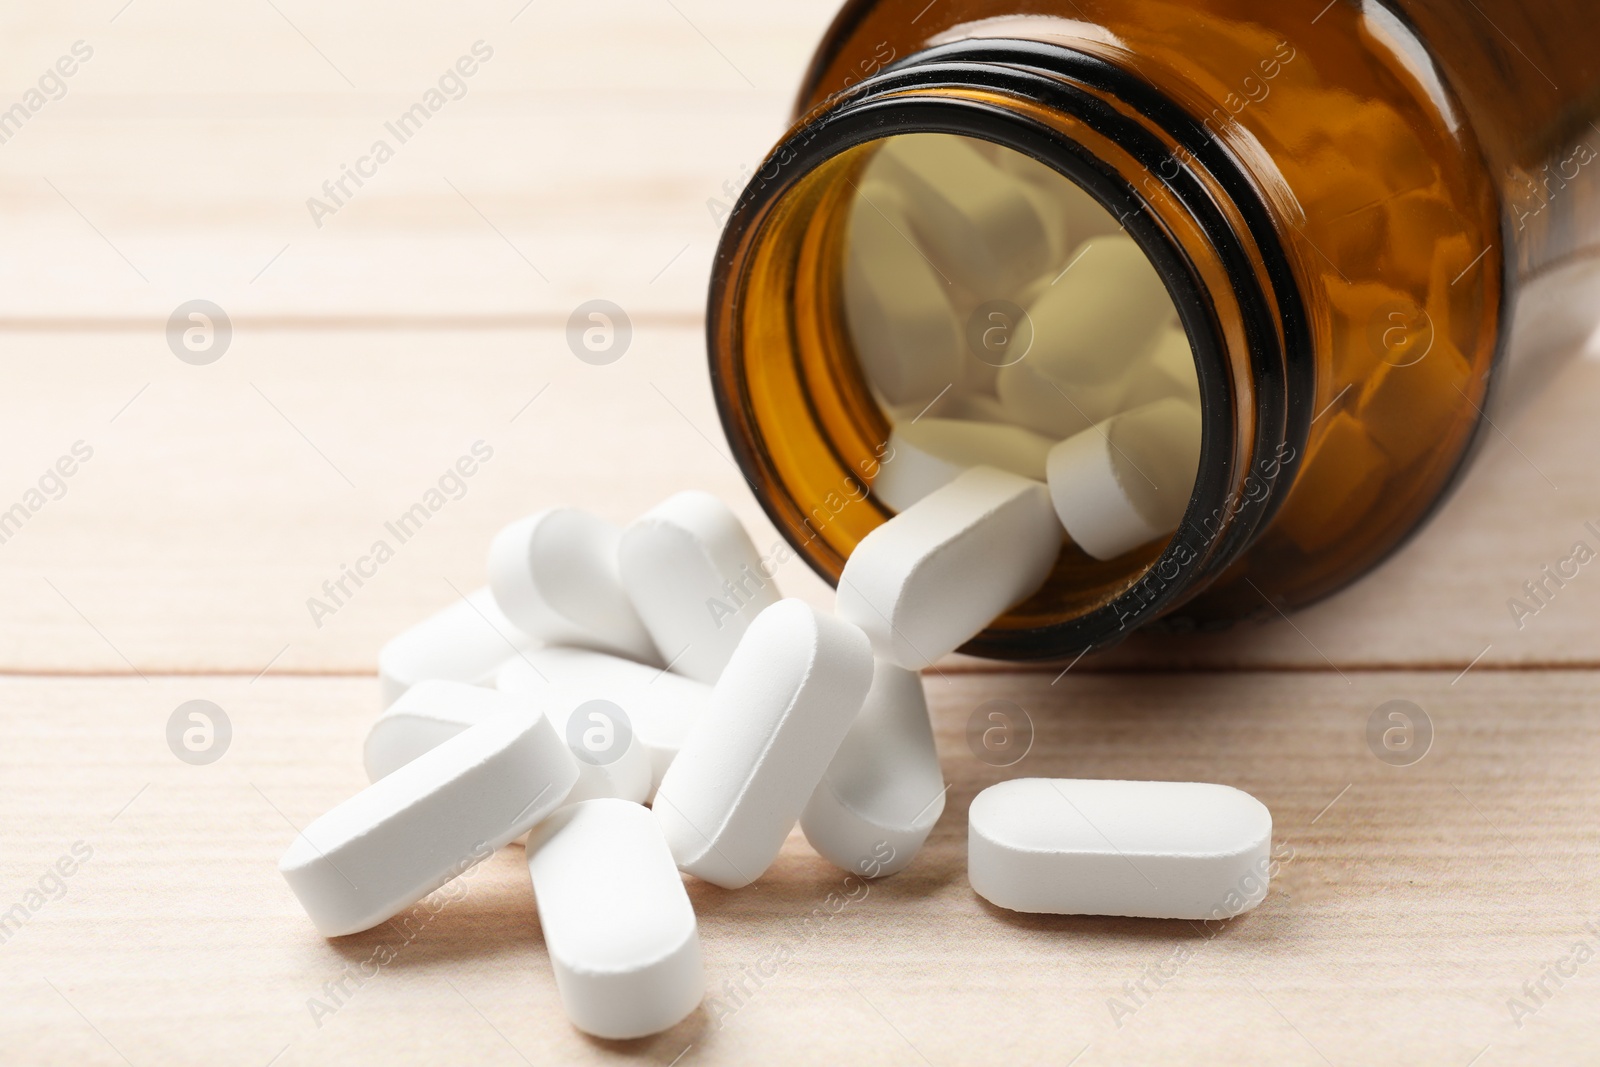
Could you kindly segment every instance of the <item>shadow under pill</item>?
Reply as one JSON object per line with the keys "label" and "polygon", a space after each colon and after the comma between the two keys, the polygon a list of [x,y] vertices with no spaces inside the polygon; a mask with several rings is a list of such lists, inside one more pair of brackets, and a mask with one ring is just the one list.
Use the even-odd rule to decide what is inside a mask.
{"label": "shadow under pill", "polygon": [[1226,937],[1229,932],[1248,922],[1254,912],[1247,912],[1231,919],[1214,921],[1209,924],[1200,920],[1052,914],[1019,912],[999,907],[973,892],[973,899],[987,916],[1013,929],[1122,943],[1171,942],[1175,940],[1208,941]]}
{"label": "shadow under pill", "polygon": [[382,969],[396,969],[463,960],[519,956],[532,952],[541,956],[546,953],[534,903],[526,885],[486,882],[458,895],[443,895],[450,886],[367,931],[327,940],[327,944],[354,966],[369,962]]}
{"label": "shadow under pill", "polygon": [[609,1039],[578,1031],[588,1044],[599,1050],[638,1059],[647,1057],[654,1061],[659,1053],[663,1062],[674,1062],[689,1048],[702,1043],[708,1031],[708,1020],[703,1001],[688,1016],[668,1030],[655,1034],[633,1039]]}

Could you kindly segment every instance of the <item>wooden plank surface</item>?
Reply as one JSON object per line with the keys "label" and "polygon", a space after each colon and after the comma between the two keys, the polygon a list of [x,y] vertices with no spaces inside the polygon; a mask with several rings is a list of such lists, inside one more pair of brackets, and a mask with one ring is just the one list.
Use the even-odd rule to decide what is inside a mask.
{"label": "wooden plank surface", "polygon": [[[678,488],[703,487],[729,499],[765,550],[778,542],[732,465],[708,393],[700,322],[720,203],[782,130],[795,85],[834,2],[752,6],[725,0],[388,6],[76,0],[0,11],[5,106],[79,39],[95,54],[0,152],[0,510],[19,500],[80,440],[93,454],[0,550],[0,917],[23,904],[23,927],[0,926],[0,1061],[26,1063],[675,1062],[1469,1064],[1584,1062],[1600,1037],[1600,962],[1548,977],[1579,941],[1600,951],[1600,707],[1600,580],[1585,571],[1519,629],[1505,604],[1597,522],[1600,360],[1578,359],[1532,406],[1501,421],[1463,488],[1415,540],[1364,582],[1288,620],[1201,639],[1137,639],[1058,678],[955,659],[927,675],[951,798],[926,852],[907,872],[862,891],[794,836],[771,874],[738,894],[692,882],[713,999],[674,1032],[633,1044],[584,1039],[560,1016],[519,848],[492,859],[364,985],[348,978],[391,934],[320,940],[273,868],[296,828],[361,786],[359,742],[376,709],[375,652],[388,635],[482,582],[486,541],[511,518],[563,500],[622,521]],[[1249,789],[1272,809],[1283,868],[1262,908],[1213,932],[1178,923],[1016,917],[975,899],[964,878],[965,809],[978,789],[1015,774],[1214,780]],[[305,602],[480,439],[495,458],[335,616],[316,626]],[[495,50],[466,88],[319,227],[307,201],[479,39]],[[561,330],[573,306],[596,296],[619,302],[637,329],[627,356],[607,368],[575,360]],[[173,308],[196,297],[218,302],[236,327],[228,354],[205,368],[178,362],[164,333]],[[189,767],[166,748],[166,719],[188,699],[215,700],[232,718],[232,745],[216,764]],[[995,698],[1026,711],[1037,738],[1021,764],[994,769],[966,748],[967,718]],[[1421,763],[1390,767],[1368,749],[1367,719],[1391,698],[1425,708],[1437,738]],[[795,562],[778,574],[785,591],[826,606],[825,585]]]}
{"label": "wooden plank surface", "polygon": [[[7,908],[80,840],[93,854],[0,950],[8,1063],[194,1063],[601,1062],[698,1063],[1069,1063],[1119,1063],[1416,1064],[1482,1064],[1584,1062],[1600,1035],[1600,961],[1583,964],[1518,1028],[1506,1003],[1579,941],[1600,945],[1585,923],[1600,925],[1600,783],[1600,677],[1593,672],[1479,670],[1453,686],[1446,672],[1172,675],[1150,677],[961,675],[928,680],[950,801],[925,851],[907,871],[863,890],[793,836],[776,867],[750,889],[731,893],[691,880],[713,998],[686,1023],[652,1040],[592,1042],[567,1026],[556,1000],[519,846],[503,850],[406,939],[390,927],[330,942],[317,937],[274,867],[298,827],[363,783],[358,750],[371,713],[371,679],[6,679],[0,682],[5,849],[0,874]],[[985,906],[965,882],[965,810],[976,790],[1012,774],[1215,780],[1250,790],[1271,808],[1281,872],[1260,909],[1214,930],[1181,922],[1025,917]],[[230,715],[234,741],[218,763],[188,767],[166,750],[162,727],[180,701],[212,699]],[[1031,751],[1007,770],[980,763],[965,746],[966,721],[989,699],[1014,700],[1034,723]],[[1364,740],[1371,710],[1389,699],[1411,699],[1432,717],[1433,749],[1409,768],[1380,763]],[[383,946],[395,949],[395,962],[341,993],[325,990]]]}
{"label": "wooden plank surface", "polygon": [[[160,323],[183,299],[209,297],[234,315],[351,318],[375,315],[565,315],[581,300],[604,294],[634,311],[699,311],[718,222],[706,202],[727,201],[787,124],[788,111],[812,47],[836,8],[831,0],[756,6],[725,0],[613,0],[575,5],[496,0],[451,4],[317,6],[299,0],[233,5],[136,1],[110,21],[127,0],[85,0],[0,13],[0,58],[17,95],[80,39],[94,51],[65,87],[0,148],[0,194],[8,229],[0,257],[0,321],[139,318]],[[480,40],[493,56],[404,144],[386,128]],[[318,225],[307,206],[382,139],[395,154]]]}
{"label": "wooden plank surface", "polygon": [[[711,401],[701,336],[697,329],[642,324],[621,361],[598,368],[575,359],[559,331],[240,331],[220,362],[197,368],[176,361],[159,332],[12,334],[7,340],[9,390],[0,397],[0,509],[19,499],[49,465],[80,439],[95,450],[59,500],[46,505],[0,548],[0,594],[11,609],[0,620],[0,670],[231,672],[371,672],[383,640],[482,581],[486,545],[499,527],[539,507],[570,502],[623,522],[679,488],[704,488],[731,501],[765,553],[781,544],[733,464]],[[1582,359],[1517,418],[1501,422],[1460,490],[1417,538],[1367,579],[1306,612],[1210,638],[1147,638],[1080,664],[1080,670],[1136,666],[1352,668],[1421,665],[1459,671],[1470,665],[1597,665],[1600,578],[1582,570],[1535,616],[1517,619],[1506,604],[1581,539],[1600,547],[1584,523],[1600,520],[1600,427],[1590,415],[1600,397],[1600,360]],[[306,603],[355,559],[477,439],[495,449],[492,461],[331,618],[314,619]],[[796,559],[777,575],[782,589],[826,607],[832,592]]]}

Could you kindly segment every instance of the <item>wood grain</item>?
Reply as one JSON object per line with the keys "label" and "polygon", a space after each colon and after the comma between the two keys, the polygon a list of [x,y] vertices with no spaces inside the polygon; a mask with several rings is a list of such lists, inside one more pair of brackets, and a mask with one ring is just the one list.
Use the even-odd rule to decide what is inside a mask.
{"label": "wood grain", "polygon": [[[66,489],[0,547],[0,670],[145,673],[370,672],[383,640],[482,582],[487,542],[501,526],[540,507],[568,502],[623,522],[680,488],[705,488],[732,502],[764,553],[781,544],[733,464],[711,402],[701,335],[693,329],[640,325],[624,358],[601,368],[577,361],[558,330],[444,331],[240,331],[221,362],[198,368],[174,360],[160,331],[11,335],[7,348],[10,389],[0,396],[0,511],[7,507],[79,439],[96,450]],[[1600,429],[1590,415],[1600,393],[1600,362],[1582,359],[1486,447],[1460,490],[1416,539],[1364,581],[1306,612],[1210,638],[1142,638],[1074,669],[1205,667],[1335,669],[1487,665],[1597,665],[1600,579],[1586,568],[1520,629],[1506,602],[1581,539],[1600,547],[1584,523],[1600,520]],[[330,619],[314,620],[306,602],[351,563],[477,439],[495,449],[494,459]],[[779,569],[780,587],[822,606],[832,603],[830,590],[796,558]]]}
{"label": "wood grain", "polygon": [[[863,890],[793,836],[776,867],[749,889],[730,893],[691,880],[713,999],[678,1029],[639,1043],[592,1042],[571,1029],[558,1008],[519,846],[503,850],[407,939],[391,927],[330,942],[317,937],[273,867],[298,827],[363,784],[358,748],[372,713],[368,679],[0,679],[3,853],[0,874],[8,908],[79,840],[94,854],[0,951],[7,1060],[32,1063],[257,1063],[408,1062],[669,1062],[692,1045],[682,1062],[1015,1063],[1077,1063],[1464,1064],[1489,1046],[1479,1063],[1583,1062],[1600,1036],[1600,987],[1589,961],[1517,1028],[1506,1004],[1577,941],[1600,944],[1584,923],[1600,923],[1599,677],[1593,672],[1479,670],[1452,687],[1449,674],[1222,674],[1150,676],[930,676],[928,682],[950,801],[926,849],[908,870]],[[978,900],[965,882],[965,810],[979,788],[1013,774],[1219,780],[1251,791],[1271,808],[1282,871],[1259,910],[1212,931],[1182,922],[1028,917],[1005,913]],[[1437,731],[1431,752],[1410,768],[1381,764],[1365,745],[1366,720],[1378,703],[1399,697],[1425,707]],[[215,700],[232,718],[233,746],[212,766],[188,767],[167,751],[161,731],[173,707],[193,697]],[[1011,769],[980,764],[965,746],[967,717],[987,699],[1010,699],[1027,712],[1036,732],[1030,753]],[[383,945],[396,949],[395,963],[340,995],[323,989]],[[1158,987],[1144,972],[1178,971]],[[1148,995],[1123,990],[1143,978]]]}
{"label": "wood grain", "polygon": [[[953,658],[926,675],[951,799],[925,853],[905,872],[863,891],[793,836],[774,870],[745,892],[689,883],[705,942],[710,998],[683,1026],[641,1043],[594,1042],[571,1029],[559,1010],[519,848],[502,850],[408,938],[391,929],[328,942],[316,937],[274,867],[296,828],[362,786],[359,743],[376,710],[375,653],[386,637],[481,583],[487,541],[504,522],[561,501],[623,521],[678,488],[704,488],[729,499],[764,550],[778,541],[731,463],[709,396],[700,318],[721,205],[784,128],[792,94],[835,0],[759,6],[723,0],[344,5],[78,0],[0,10],[1,111],[78,39],[95,55],[0,151],[0,512],[81,441],[94,452],[0,551],[0,1048],[0,1061],[32,1064],[651,1063],[1506,1064],[1592,1061],[1600,1034],[1600,962],[1555,982],[1545,972],[1581,941],[1600,950],[1600,668],[1600,579],[1586,569],[1519,628],[1505,603],[1598,524],[1600,360],[1578,360],[1527,409],[1499,422],[1461,490],[1413,541],[1365,581],[1292,618],[1205,638],[1137,638],[1058,677]],[[1215,931],[1175,922],[1017,917],[981,903],[964,879],[965,810],[977,790],[1012,774],[1212,780],[1247,788],[1272,809],[1283,868],[1262,908]],[[495,455],[382,571],[318,627],[306,603],[477,440]],[[306,205],[479,39],[495,52],[453,99],[319,227]],[[597,296],[622,304],[636,328],[626,357],[604,368],[575,360],[562,331],[574,305]],[[204,368],[175,360],[163,331],[175,306],[196,297],[220,303],[236,329],[225,358]],[[168,751],[163,730],[177,704],[200,697],[226,708],[235,736],[219,763],[188,767]],[[1411,767],[1386,766],[1367,748],[1367,718],[1388,699],[1416,701],[1437,731],[1431,752]],[[977,706],[998,698],[1024,710],[1037,735],[1021,764],[995,769],[971,755],[964,728]],[[785,592],[828,605],[824,583],[793,561],[778,574]],[[360,985],[348,977],[384,943],[398,958]]]}
{"label": "wood grain", "polygon": [[[604,294],[637,314],[699,312],[718,223],[707,201],[726,203],[779,135],[811,49],[837,6],[830,0],[775,6],[704,0],[563,5],[492,0],[446,5],[318,7],[299,0],[224,6],[137,0],[111,22],[126,0],[96,1],[0,13],[0,59],[18,94],[80,39],[95,53],[0,151],[0,206],[8,227],[0,258],[0,323],[129,318],[160,324],[181,300],[208,297],[238,319],[310,316],[335,323],[365,316],[543,315],[560,321],[581,300]],[[384,126],[420,99],[479,40],[494,54],[403,144]],[[395,155],[319,224],[307,206],[381,139]]]}

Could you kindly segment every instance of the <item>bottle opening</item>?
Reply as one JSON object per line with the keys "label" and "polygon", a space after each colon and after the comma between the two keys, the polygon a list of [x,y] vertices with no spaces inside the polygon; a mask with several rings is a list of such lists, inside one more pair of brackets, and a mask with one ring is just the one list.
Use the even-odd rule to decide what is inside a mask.
{"label": "bottle opening", "polygon": [[1143,84],[1071,50],[992,41],[971,55],[937,48],[816,107],[788,133],[740,197],[721,241],[709,296],[707,328],[714,396],[736,460],[774,524],[818,573],[835,582],[861,539],[971,464],[1003,467],[1050,484],[1064,530],[1058,560],[1042,588],[997,619],[962,651],[1005,658],[1071,657],[1116,640],[1192,596],[1234,560],[1284,495],[1283,465],[1299,453],[1306,378],[1303,326],[1295,283],[1276,246],[1272,218],[1232,159],[1156,94],[1127,111],[1042,71],[1047,63],[1080,79],[1112,81],[1119,97],[1145,92]]}
{"label": "bottle opening", "polygon": [[852,188],[840,271],[845,323],[860,373],[891,429],[870,493],[891,511],[903,511],[971,465],[995,466],[1048,484],[1068,537],[1062,557],[1084,571],[1120,561],[1128,571],[1142,566],[1179,525],[1193,492],[1201,446],[1201,407],[1195,360],[1171,297],[1153,263],[1111,213],[1067,176],[1020,152],[981,139],[946,133],[909,133],[876,141]]}

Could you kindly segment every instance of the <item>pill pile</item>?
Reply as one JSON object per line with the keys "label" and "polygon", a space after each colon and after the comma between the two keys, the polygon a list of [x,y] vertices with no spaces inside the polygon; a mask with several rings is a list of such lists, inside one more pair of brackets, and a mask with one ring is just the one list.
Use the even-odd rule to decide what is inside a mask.
{"label": "pill pile", "polygon": [[933,133],[888,137],[863,170],[850,212],[842,295],[851,340],[864,376],[892,425],[885,466],[872,491],[888,506],[901,512],[969,467],[988,464],[1049,485],[1051,500],[1074,545],[1096,559],[1110,560],[1176,530],[1191,494],[1199,461],[1201,430],[1198,381],[1190,344],[1164,285],[1146,255],[1107,211],[1063,175],[1022,154],[972,138]]}
{"label": "pill pile", "polygon": [[[821,857],[864,878],[888,877],[910,865],[944,810],[946,794],[920,673],[1044,585],[1066,543],[1108,561],[1170,533],[1182,518],[1199,463],[1200,413],[1195,361],[1163,284],[1143,252],[1089,196],[1051,169],[1003,148],[945,134],[890,137],[864,169],[851,210],[842,284],[846,319],[864,377],[890,422],[889,455],[870,490],[895,515],[859,541],[840,575],[833,615],[784,597],[742,525],[723,502],[703,492],[679,492],[623,528],[573,508],[550,508],[506,526],[489,545],[486,587],[392,639],[378,656],[382,711],[367,735],[362,759],[372,785],[306,826],[279,866],[318,931],[332,938],[377,926],[520,838],[560,1000],[574,1026],[603,1038],[641,1037],[676,1025],[700,1003],[704,984],[698,928],[683,874],[735,891],[762,878],[796,824]],[[1217,919],[1253,908],[1266,894],[1272,818],[1259,801],[1226,785],[1022,778],[982,790],[968,809],[968,880],[979,895],[1001,908],[1030,912]]]}
{"label": "pill pile", "polygon": [[[369,731],[362,756],[371,785],[310,823],[282,856],[280,870],[319,933],[331,938],[375,927],[520,838],[560,1002],[573,1025],[600,1038],[637,1038],[673,1027],[701,1003],[704,980],[699,931],[683,874],[734,890],[760,880],[797,824],[822,858],[865,878],[889,877],[912,862],[944,809],[946,792],[919,670],[966,642],[1045,580],[1063,535],[1046,485],[1012,471],[979,464],[959,471],[867,536],[845,566],[833,615],[781,595],[748,535],[726,504],[703,492],[679,492],[623,529],[572,508],[552,508],[509,525],[491,542],[486,587],[392,639],[378,657],[383,710]],[[969,878],[974,891],[1001,908],[1030,912],[1219,919],[1253,908],[1266,894],[1272,818],[1255,798],[1221,785],[1026,778],[986,788],[969,807]]]}

